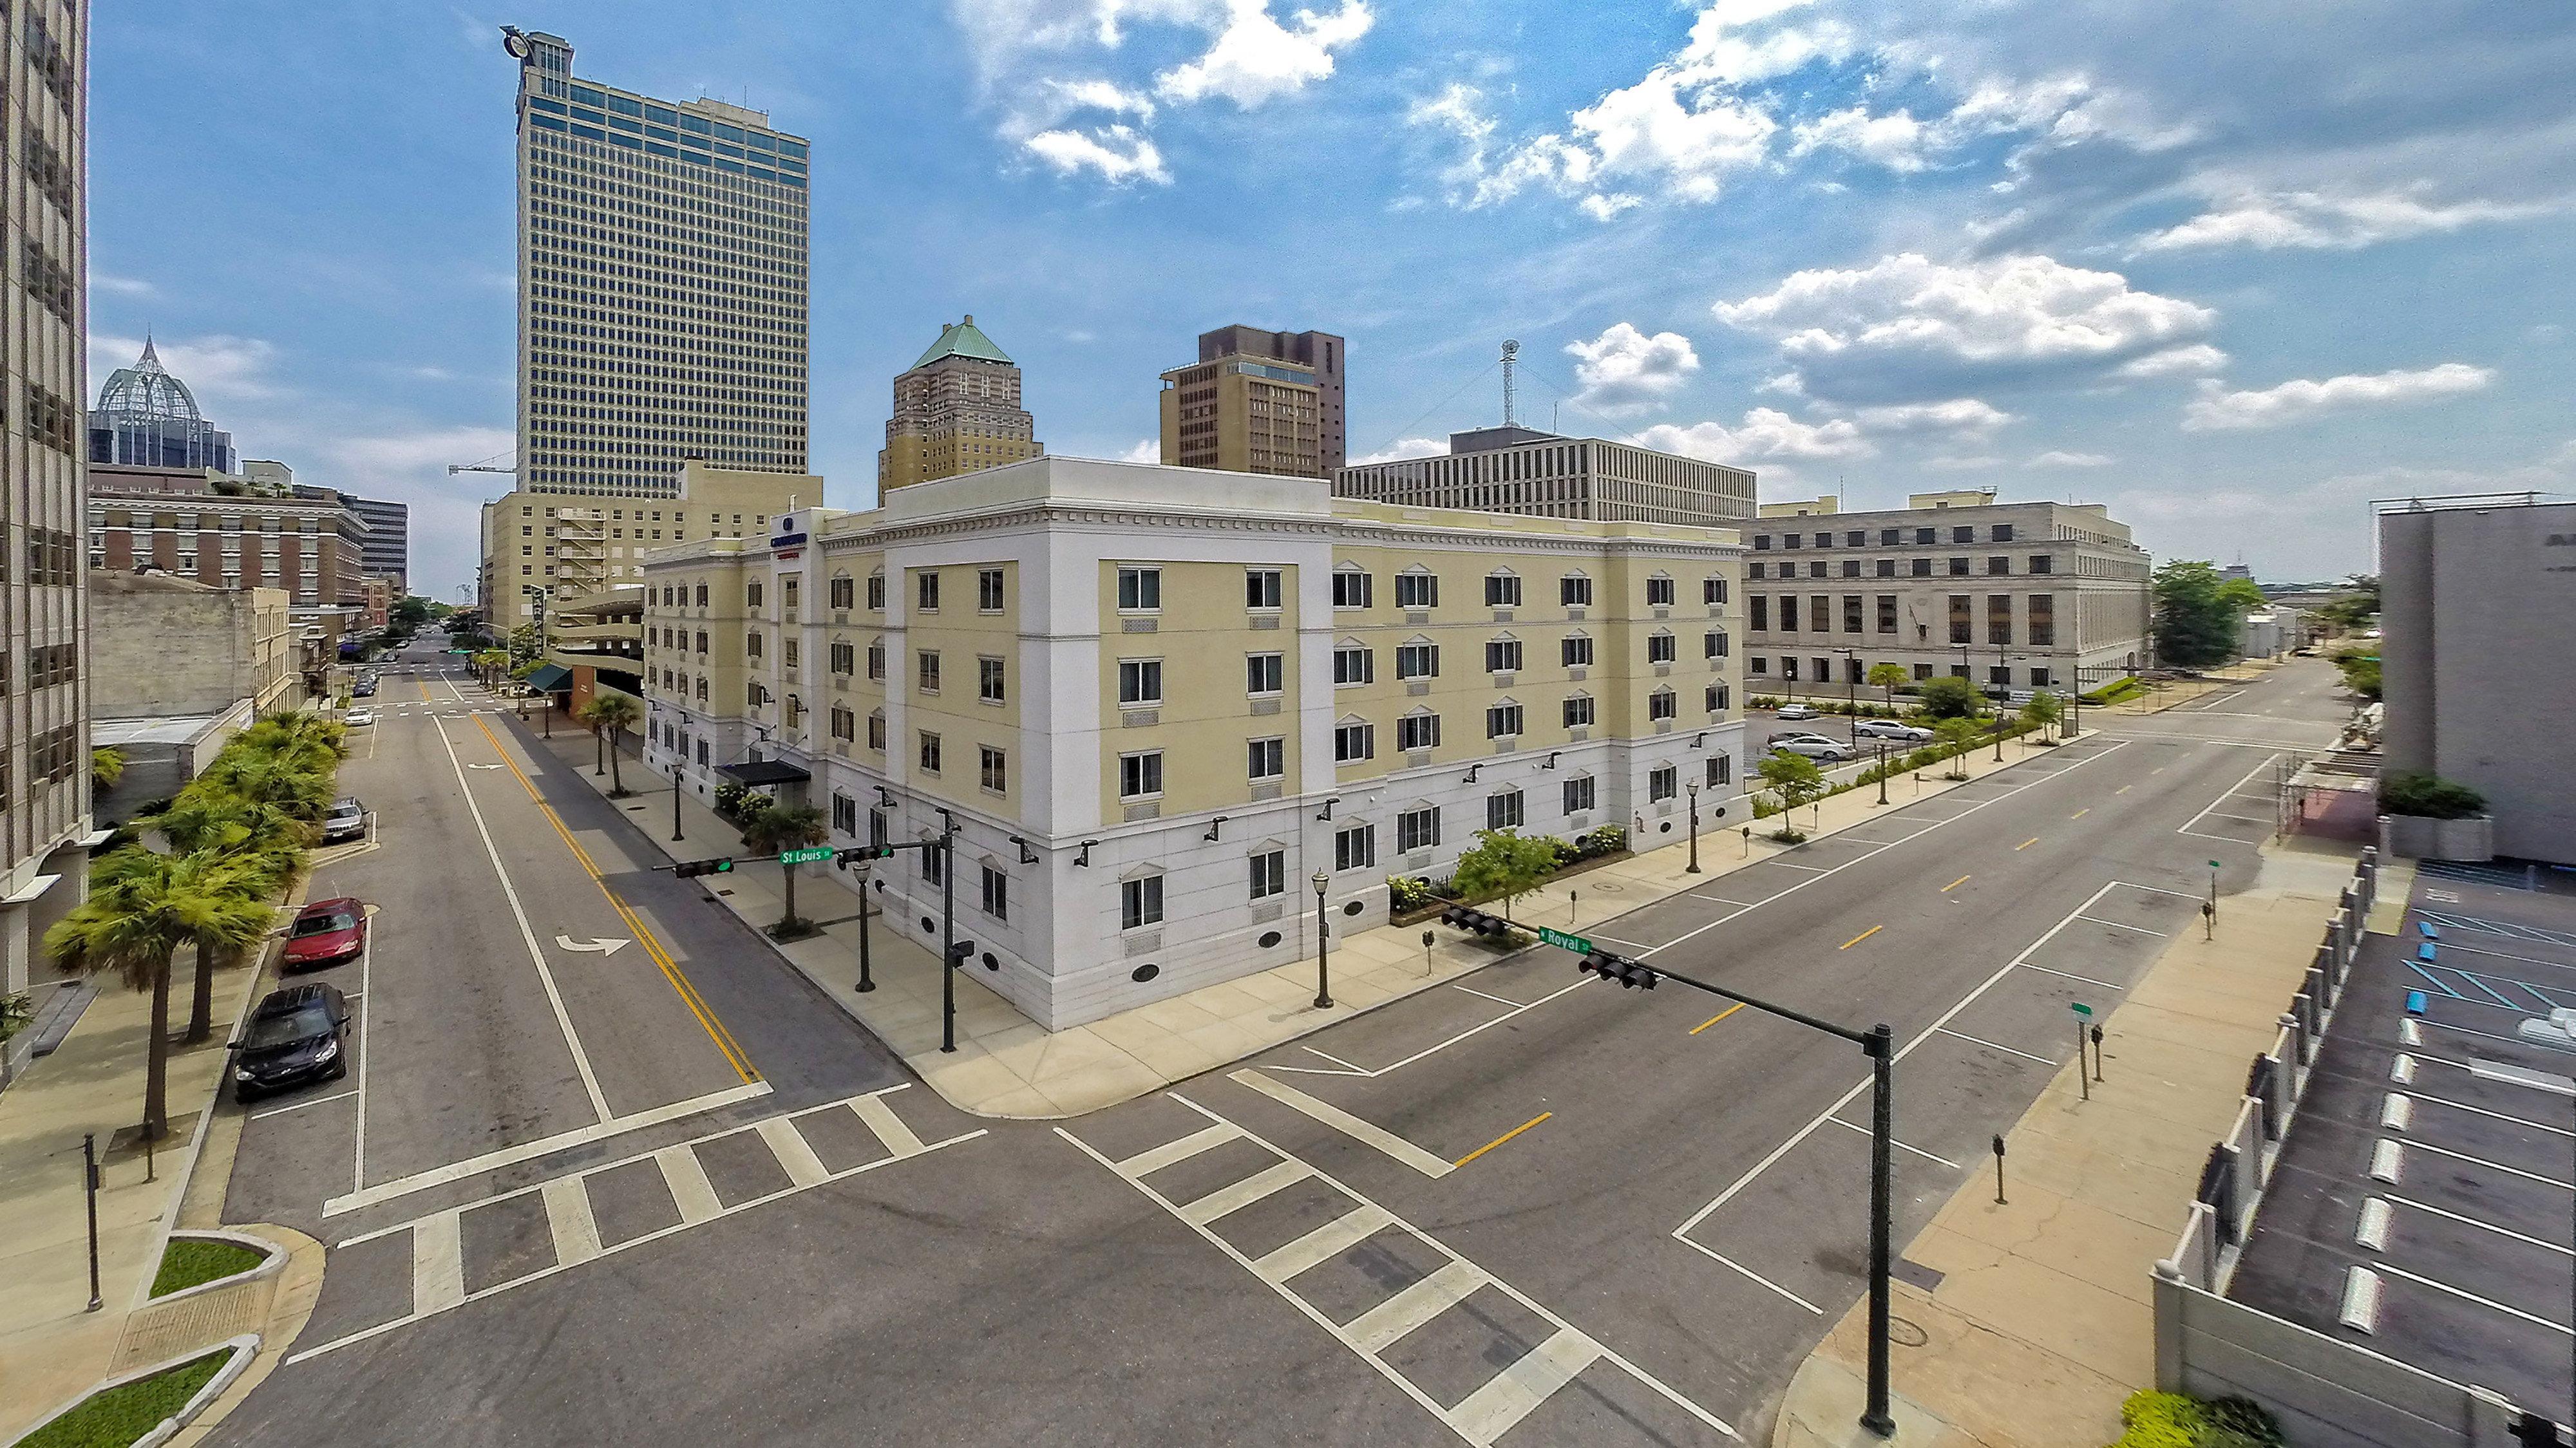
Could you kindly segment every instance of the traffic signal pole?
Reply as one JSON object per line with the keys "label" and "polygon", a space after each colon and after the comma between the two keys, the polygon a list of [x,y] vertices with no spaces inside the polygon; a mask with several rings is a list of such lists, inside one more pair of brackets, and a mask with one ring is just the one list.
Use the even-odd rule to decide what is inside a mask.
{"label": "traffic signal pole", "polygon": [[1597,949],[1582,958],[1577,968],[1625,986],[1652,989],[1661,978],[1815,1029],[1859,1046],[1872,1067],[1872,1113],[1870,1269],[1867,1362],[1867,1400],[1859,1425],[1880,1438],[1892,1438],[1897,1427],[1890,1411],[1889,1333],[1891,1312],[1893,1068],[1896,1052],[1891,1027],[1884,1022],[1862,1032],[1787,1007]]}

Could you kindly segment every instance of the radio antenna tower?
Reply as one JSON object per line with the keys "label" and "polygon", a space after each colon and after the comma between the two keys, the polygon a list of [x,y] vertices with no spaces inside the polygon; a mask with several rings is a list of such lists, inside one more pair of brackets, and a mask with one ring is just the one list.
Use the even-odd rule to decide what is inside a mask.
{"label": "radio antenna tower", "polygon": [[1517,340],[1506,339],[1502,344],[1500,361],[1502,369],[1503,393],[1503,425],[1507,427],[1516,425],[1516,362],[1520,345]]}

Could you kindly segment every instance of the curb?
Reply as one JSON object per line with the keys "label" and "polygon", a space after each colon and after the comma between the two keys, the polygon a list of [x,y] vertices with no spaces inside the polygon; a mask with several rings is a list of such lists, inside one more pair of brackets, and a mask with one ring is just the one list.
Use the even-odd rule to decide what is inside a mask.
{"label": "curb", "polygon": [[286,1250],[270,1240],[222,1228],[181,1228],[170,1232],[169,1240],[187,1239],[224,1241],[259,1252],[263,1260],[253,1267],[205,1282],[165,1295],[147,1297],[137,1313],[282,1273],[288,1255]]}
{"label": "curb", "polygon": [[99,1394],[177,1368],[215,1351],[229,1351],[228,1361],[180,1409],[133,1442],[133,1448],[158,1448],[187,1426],[240,1377],[257,1354],[261,1339],[257,1333],[236,1335],[210,1347],[194,1349],[171,1359],[111,1377],[82,1392],[80,1396],[45,1416],[13,1442],[23,1442]]}

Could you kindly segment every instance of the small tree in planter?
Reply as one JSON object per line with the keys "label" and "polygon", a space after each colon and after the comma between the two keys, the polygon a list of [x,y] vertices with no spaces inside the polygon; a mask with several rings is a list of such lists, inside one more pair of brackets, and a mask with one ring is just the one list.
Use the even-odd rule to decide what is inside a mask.
{"label": "small tree in planter", "polygon": [[1924,682],[1917,691],[1918,699],[1926,714],[1936,720],[1952,718],[1972,718],[1984,712],[1986,701],[1972,681],[1958,676],[1941,676]]}
{"label": "small tree in planter", "polygon": [[[770,856],[826,843],[829,837],[828,821],[822,811],[811,806],[772,803],[751,812],[742,825],[741,836],[745,848]],[[811,933],[810,924],[796,915],[795,883],[800,866],[783,865],[785,915],[769,932],[776,938],[789,941]]]}
{"label": "small tree in planter", "polygon": [[2042,733],[2042,743],[2054,743],[2050,733],[2063,717],[2063,708],[2053,693],[2041,689],[2020,710],[2021,721],[2030,729]]}
{"label": "small tree in planter", "polygon": [[1778,801],[1781,807],[1781,827],[1771,837],[1785,843],[1801,843],[1806,836],[1795,830],[1792,822],[1795,809],[1820,801],[1829,790],[1823,773],[1812,759],[1793,753],[1779,752],[1765,756],[1757,769],[1764,786]]}
{"label": "small tree in planter", "polygon": [[591,728],[607,760],[612,780],[611,798],[624,798],[627,792],[623,789],[618,740],[623,732],[639,723],[643,712],[635,700],[624,694],[603,692],[597,694],[578,711],[576,718]]}
{"label": "small tree in planter", "polygon": [[1964,780],[1969,776],[1957,761],[1966,751],[1977,743],[1980,732],[1974,719],[1969,717],[1946,717],[1936,720],[1934,728],[1945,756],[1951,763],[1951,769],[1942,777],[1952,780]]}
{"label": "small tree in planter", "polygon": [[1536,887],[1559,867],[1556,841],[1550,836],[1526,837],[1511,829],[1478,831],[1476,846],[1461,856],[1451,884],[1461,898],[1500,899],[1507,919],[1514,899]]}
{"label": "small tree in planter", "polygon": [[1903,666],[1888,662],[1882,662],[1871,667],[1864,681],[1869,685],[1882,688],[1885,693],[1888,712],[1892,718],[1896,713],[1895,690],[1909,682],[1908,672]]}

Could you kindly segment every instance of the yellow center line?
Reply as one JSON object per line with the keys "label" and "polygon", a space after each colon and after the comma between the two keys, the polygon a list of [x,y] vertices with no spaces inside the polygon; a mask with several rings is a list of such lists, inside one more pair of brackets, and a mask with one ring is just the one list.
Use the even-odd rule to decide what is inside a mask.
{"label": "yellow center line", "polygon": [[1866,931],[1843,944],[1839,949],[1847,950],[1860,943],[1883,929],[1883,925],[1874,925]]}
{"label": "yellow center line", "polygon": [[740,1047],[637,912],[610,887],[598,867],[502,745],[482,716],[469,716],[493,744],[501,760],[519,782],[620,917],[629,926],[679,996],[745,1083],[761,1078]]}
{"label": "yellow center line", "polygon": [[1941,893],[1947,893],[1973,877],[1965,874],[1942,888]]}
{"label": "yellow center line", "polygon": [[2040,837],[2031,837],[2020,844],[2015,846],[2016,851],[2027,849],[2032,845],[2038,843]]}
{"label": "yellow center line", "polygon": [[1454,1165],[1462,1167],[1553,1116],[1551,1111],[1543,1113],[1457,1161]]}
{"label": "yellow center line", "polygon": [[2124,794],[2130,791],[2135,786],[2131,785],[2123,785],[2114,794]]}
{"label": "yellow center line", "polygon": [[2080,809],[2070,816],[2070,819],[2079,819],[2089,812],[2089,807]]}
{"label": "yellow center line", "polygon": [[1714,1016],[1691,1030],[1689,1034],[1696,1035],[1744,1008],[1743,1003],[1739,1002]]}

